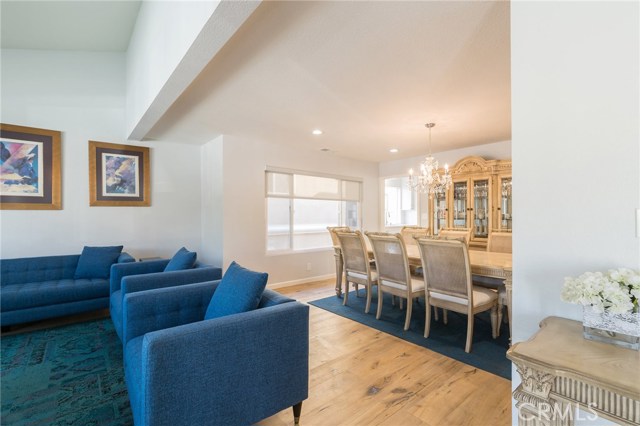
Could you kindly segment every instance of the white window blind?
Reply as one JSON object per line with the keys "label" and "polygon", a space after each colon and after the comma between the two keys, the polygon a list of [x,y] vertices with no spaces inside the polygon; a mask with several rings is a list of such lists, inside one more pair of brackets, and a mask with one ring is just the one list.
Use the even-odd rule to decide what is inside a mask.
{"label": "white window blind", "polygon": [[331,226],[347,226],[359,229],[361,221],[361,204],[362,182],[356,179],[332,176],[314,175],[310,173],[278,170],[266,170],[265,180],[267,215],[267,252],[278,252],[297,251],[332,247],[332,242],[326,227]]}

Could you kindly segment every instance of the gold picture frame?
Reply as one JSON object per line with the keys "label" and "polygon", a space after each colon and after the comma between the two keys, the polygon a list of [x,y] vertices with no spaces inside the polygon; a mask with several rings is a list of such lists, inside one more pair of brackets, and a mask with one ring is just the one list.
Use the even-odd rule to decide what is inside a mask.
{"label": "gold picture frame", "polygon": [[52,130],[0,123],[0,210],[62,210],[61,180],[61,132]]}
{"label": "gold picture frame", "polygon": [[150,160],[149,155],[150,151],[148,147],[107,143],[94,141],[89,141],[89,169],[90,191],[90,206],[117,206],[146,207],[150,206]]}

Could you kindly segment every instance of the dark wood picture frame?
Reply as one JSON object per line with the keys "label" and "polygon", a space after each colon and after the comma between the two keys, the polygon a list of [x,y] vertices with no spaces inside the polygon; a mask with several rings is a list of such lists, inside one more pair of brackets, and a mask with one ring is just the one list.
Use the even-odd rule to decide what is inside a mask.
{"label": "dark wood picture frame", "polygon": [[150,167],[149,148],[139,146],[116,144],[93,141],[89,141],[89,158],[90,206],[120,206],[143,207],[150,206]]}
{"label": "dark wood picture frame", "polygon": [[0,123],[0,137],[2,153],[0,201],[0,210],[62,210],[61,175],[61,132],[52,130]]}

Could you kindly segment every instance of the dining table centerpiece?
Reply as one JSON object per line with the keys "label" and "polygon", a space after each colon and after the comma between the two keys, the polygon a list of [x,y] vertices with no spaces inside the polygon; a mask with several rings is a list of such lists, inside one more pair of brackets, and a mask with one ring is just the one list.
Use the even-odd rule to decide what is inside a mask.
{"label": "dining table centerpiece", "polygon": [[586,339],[608,343],[640,351],[640,313],[639,309],[640,291],[640,271],[626,268],[620,268],[601,272],[586,272],[577,277],[566,277],[561,294],[561,300],[568,302],[583,305],[583,334]]}

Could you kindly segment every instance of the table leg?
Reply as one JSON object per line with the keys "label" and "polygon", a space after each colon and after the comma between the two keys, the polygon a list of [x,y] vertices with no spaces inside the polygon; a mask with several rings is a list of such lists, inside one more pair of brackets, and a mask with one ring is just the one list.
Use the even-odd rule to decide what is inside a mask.
{"label": "table leg", "polygon": [[512,339],[512,325],[513,321],[512,310],[512,268],[505,268],[505,273],[506,277],[504,281],[505,285],[506,293],[506,298],[509,326],[509,334],[510,342]]}

